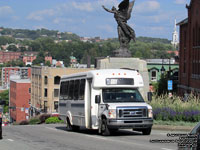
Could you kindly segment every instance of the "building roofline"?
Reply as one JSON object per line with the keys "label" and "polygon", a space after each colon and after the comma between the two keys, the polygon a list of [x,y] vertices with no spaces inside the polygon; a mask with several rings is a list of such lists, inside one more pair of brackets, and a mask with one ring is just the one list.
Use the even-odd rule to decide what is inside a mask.
{"label": "building roofline", "polygon": [[180,26],[188,23],[188,18],[185,18],[185,19],[176,24],[177,25],[179,25]]}

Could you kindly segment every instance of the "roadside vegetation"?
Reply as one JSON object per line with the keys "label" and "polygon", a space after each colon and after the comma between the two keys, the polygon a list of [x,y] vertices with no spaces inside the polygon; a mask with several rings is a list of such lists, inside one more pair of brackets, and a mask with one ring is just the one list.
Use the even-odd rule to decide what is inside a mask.
{"label": "roadside vegetation", "polygon": [[188,96],[187,100],[184,101],[181,97],[176,96],[170,97],[166,94],[167,95],[162,95],[160,96],[154,95],[152,100],[150,104],[153,108],[153,110],[154,120],[158,121],[162,121],[185,122],[190,122],[195,123],[200,121],[200,99],[191,94],[191,95]]}
{"label": "roadside vegetation", "polygon": [[44,124],[42,123],[49,124],[64,123],[64,121],[62,120],[60,120],[60,118],[56,116],[52,116],[51,114],[43,114],[32,118],[28,120],[24,120],[19,122],[14,122],[13,125],[31,125]]}

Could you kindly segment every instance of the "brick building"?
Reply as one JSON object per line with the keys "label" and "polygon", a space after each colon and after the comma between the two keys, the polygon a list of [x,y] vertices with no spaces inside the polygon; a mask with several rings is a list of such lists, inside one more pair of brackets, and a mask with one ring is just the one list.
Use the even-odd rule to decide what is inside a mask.
{"label": "brick building", "polygon": [[9,87],[10,77],[12,75],[17,75],[21,78],[24,79],[31,78],[31,68],[29,67],[3,67],[2,69],[1,76],[2,82],[2,86],[6,88],[7,87]]}
{"label": "brick building", "polygon": [[11,121],[15,121],[18,122],[20,121],[29,119],[29,111],[30,105],[29,105],[31,97],[31,83],[30,79],[23,79],[19,80],[11,80],[10,83],[10,107],[13,109],[10,109],[10,113]]}
{"label": "brick building", "polygon": [[0,63],[5,63],[11,61],[17,60],[18,59],[21,57],[21,52],[17,52],[5,51],[0,51]]}
{"label": "brick building", "polygon": [[36,114],[35,113],[38,111],[46,112],[50,113],[54,113],[58,111],[59,89],[60,88],[59,85],[61,77],[64,75],[81,72],[84,72],[92,69],[86,69],[68,68],[64,68],[66,67],[61,68],[42,66],[34,66],[32,67],[31,76],[31,105],[32,109],[31,112],[31,116]]}
{"label": "brick building", "polygon": [[198,0],[191,0],[190,4],[185,6],[187,7],[188,12],[188,18],[185,19],[179,23],[178,24],[180,27],[180,47],[179,76],[179,94],[183,96],[188,94],[192,92],[200,95],[200,1]]}
{"label": "brick building", "polygon": [[23,61],[25,65],[32,65],[32,63],[36,58],[36,56],[23,56]]}

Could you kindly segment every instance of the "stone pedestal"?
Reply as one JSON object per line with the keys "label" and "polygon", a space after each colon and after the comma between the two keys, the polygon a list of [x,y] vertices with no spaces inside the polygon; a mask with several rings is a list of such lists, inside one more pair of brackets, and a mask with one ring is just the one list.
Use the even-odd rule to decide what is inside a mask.
{"label": "stone pedestal", "polygon": [[139,89],[144,99],[147,100],[147,93],[149,90],[149,79],[147,65],[146,61],[142,60],[138,58],[124,58],[110,57],[106,57],[108,58],[101,59],[97,61],[97,69],[126,69],[134,69],[139,71],[143,78],[144,82],[144,87]]}
{"label": "stone pedestal", "polygon": [[124,57],[122,58],[127,57],[131,57],[131,52],[126,48],[120,48],[116,50],[115,49],[113,53],[114,57]]}

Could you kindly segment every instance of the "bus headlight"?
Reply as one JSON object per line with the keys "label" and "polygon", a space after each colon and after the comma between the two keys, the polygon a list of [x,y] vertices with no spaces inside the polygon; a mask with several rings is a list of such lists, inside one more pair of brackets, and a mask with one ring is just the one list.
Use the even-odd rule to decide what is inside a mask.
{"label": "bus headlight", "polygon": [[109,109],[108,114],[109,114],[109,118],[116,118],[116,109]]}
{"label": "bus headlight", "polygon": [[148,109],[148,116],[149,118],[153,118],[153,113],[152,109]]}

